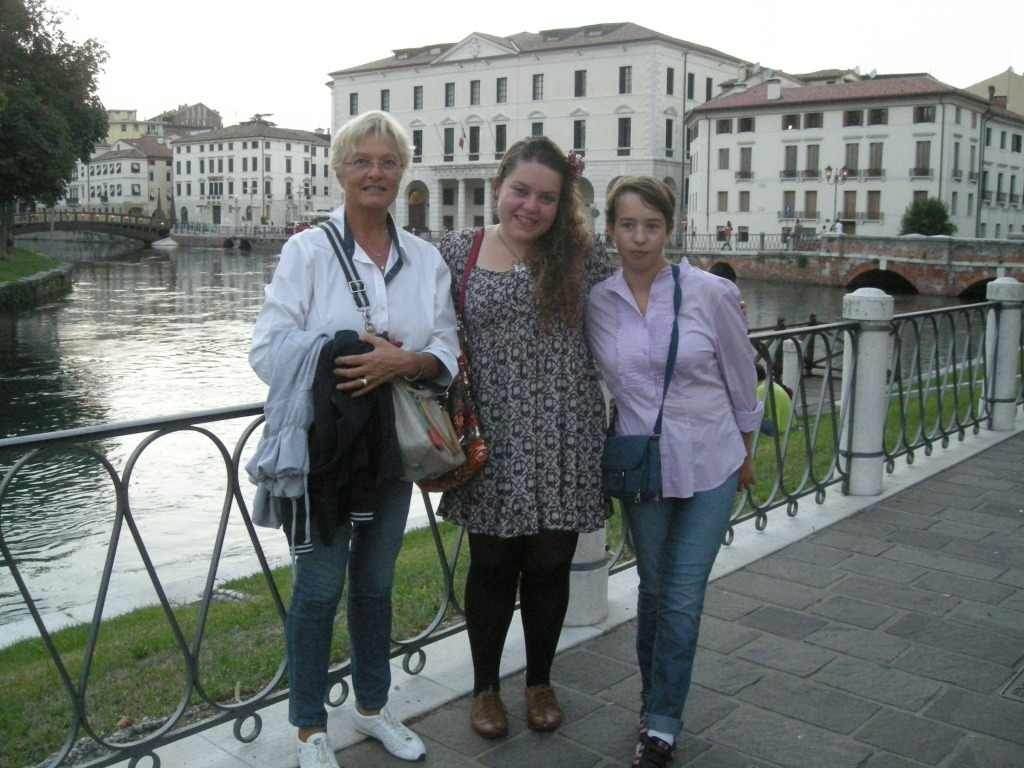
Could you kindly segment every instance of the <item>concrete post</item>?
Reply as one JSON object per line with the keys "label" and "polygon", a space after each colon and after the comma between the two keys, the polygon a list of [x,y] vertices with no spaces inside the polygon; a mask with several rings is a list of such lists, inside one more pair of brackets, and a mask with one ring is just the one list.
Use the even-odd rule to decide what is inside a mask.
{"label": "concrete post", "polygon": [[842,386],[842,427],[839,446],[841,459],[850,461],[848,494],[858,496],[878,495],[881,491],[883,472],[883,438],[885,418],[888,410],[887,393],[887,372],[890,364],[889,351],[890,323],[894,313],[894,299],[877,288],[861,288],[845,296],[843,303],[843,320],[859,322],[860,330],[856,342],[848,332],[845,339]]}
{"label": "concrete post", "polygon": [[1009,431],[1013,429],[1017,410],[1017,398],[1020,391],[1017,379],[1020,368],[1022,313],[1024,306],[1024,284],[1011,277],[999,277],[988,284],[986,294],[987,300],[1000,302],[1000,307],[989,311],[987,321],[986,347],[988,384],[987,390],[990,412],[988,428],[994,431]]}
{"label": "concrete post", "polygon": [[409,225],[409,210],[407,192],[400,189],[398,196],[396,198],[394,205],[393,217],[397,227],[401,230]]}
{"label": "concrete post", "polygon": [[802,369],[802,362],[797,345],[792,339],[783,340],[782,351],[782,378],[781,382],[783,386],[788,388],[795,394],[799,385]]}
{"label": "concrete post", "polygon": [[608,615],[608,565],[605,544],[605,528],[594,532],[580,534],[571,568],[570,581],[570,597],[565,622],[566,626],[587,626],[597,624],[605,620]]}

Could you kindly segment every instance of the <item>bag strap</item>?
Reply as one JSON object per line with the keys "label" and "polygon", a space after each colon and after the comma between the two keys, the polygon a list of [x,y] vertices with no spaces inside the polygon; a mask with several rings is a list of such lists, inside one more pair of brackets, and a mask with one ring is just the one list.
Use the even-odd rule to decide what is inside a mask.
{"label": "bag strap", "polygon": [[660,437],[662,426],[664,404],[672,378],[678,351],[679,335],[679,325],[678,320],[681,307],[681,289],[678,265],[673,264],[671,268],[674,282],[673,307],[673,324],[664,377],[663,394],[653,434]]}
{"label": "bag strap", "polygon": [[459,286],[458,297],[456,308],[460,318],[464,316],[469,278],[477,263],[485,232],[484,227],[475,232],[471,247]]}
{"label": "bag strap", "polygon": [[[371,307],[365,284],[360,278],[354,262],[355,243],[346,213],[344,220],[344,233],[340,232],[336,224],[329,219],[318,225],[325,233],[334,251],[356,306],[363,317],[365,330],[375,335],[379,333],[371,321]],[[387,217],[387,226],[390,239],[397,249],[399,257],[393,267],[385,276],[385,285],[389,284],[402,268],[405,258],[405,253],[398,237],[397,229],[390,214]]]}

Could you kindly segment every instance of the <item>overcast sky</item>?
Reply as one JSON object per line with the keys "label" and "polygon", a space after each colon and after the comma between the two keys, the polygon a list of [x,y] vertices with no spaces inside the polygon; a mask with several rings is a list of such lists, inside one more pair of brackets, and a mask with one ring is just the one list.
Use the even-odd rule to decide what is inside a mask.
{"label": "overcast sky", "polygon": [[867,0],[835,2],[796,0],[716,0],[702,3],[667,0],[634,0],[630,2],[525,0],[506,4],[457,0],[409,3],[348,0],[256,3],[236,0],[175,0],[169,3],[126,4],[121,0],[50,0],[51,6],[68,12],[63,28],[77,41],[93,36],[105,46],[110,57],[100,83],[100,97],[108,109],[136,109],[143,120],[182,103],[202,102],[220,112],[227,126],[258,112],[271,113],[278,126],[307,130],[331,127],[327,73],[391,55],[393,49],[457,41],[474,31],[502,35],[595,23],[628,21],[774,68],[800,73],[829,67],[860,68],[862,72],[927,72],[952,85],[964,87],[1007,69],[1024,70],[1024,4],[1019,0],[985,0],[973,3],[948,0]]}

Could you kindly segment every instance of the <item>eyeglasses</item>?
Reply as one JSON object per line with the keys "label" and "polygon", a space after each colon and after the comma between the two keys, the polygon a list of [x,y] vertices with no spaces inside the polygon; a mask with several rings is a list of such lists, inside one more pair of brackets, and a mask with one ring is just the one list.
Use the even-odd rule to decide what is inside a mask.
{"label": "eyeglasses", "polygon": [[360,173],[364,173],[375,167],[381,172],[387,174],[393,174],[401,170],[401,166],[398,160],[391,158],[387,158],[376,160],[362,157],[358,157],[353,160],[345,161],[344,165],[348,166]]}

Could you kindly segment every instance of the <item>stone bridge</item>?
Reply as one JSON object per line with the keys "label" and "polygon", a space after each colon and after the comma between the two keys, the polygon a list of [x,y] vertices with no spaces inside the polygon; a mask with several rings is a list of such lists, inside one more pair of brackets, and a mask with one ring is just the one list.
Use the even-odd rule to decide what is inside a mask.
{"label": "stone bridge", "polygon": [[166,223],[144,216],[113,213],[57,210],[15,215],[11,236],[16,236],[40,232],[63,231],[79,231],[94,232],[130,238],[148,244],[168,236],[169,228]]}
{"label": "stone bridge", "polygon": [[1024,281],[1024,240],[990,240],[911,236],[895,237],[827,236],[799,242],[791,249],[745,249],[739,243],[736,250],[689,250],[685,254],[692,262],[706,269],[721,263],[731,268],[735,275],[744,278],[834,286],[851,290],[863,287],[877,287],[892,293],[914,293],[984,300],[986,284],[997,277],[1008,276]]}

